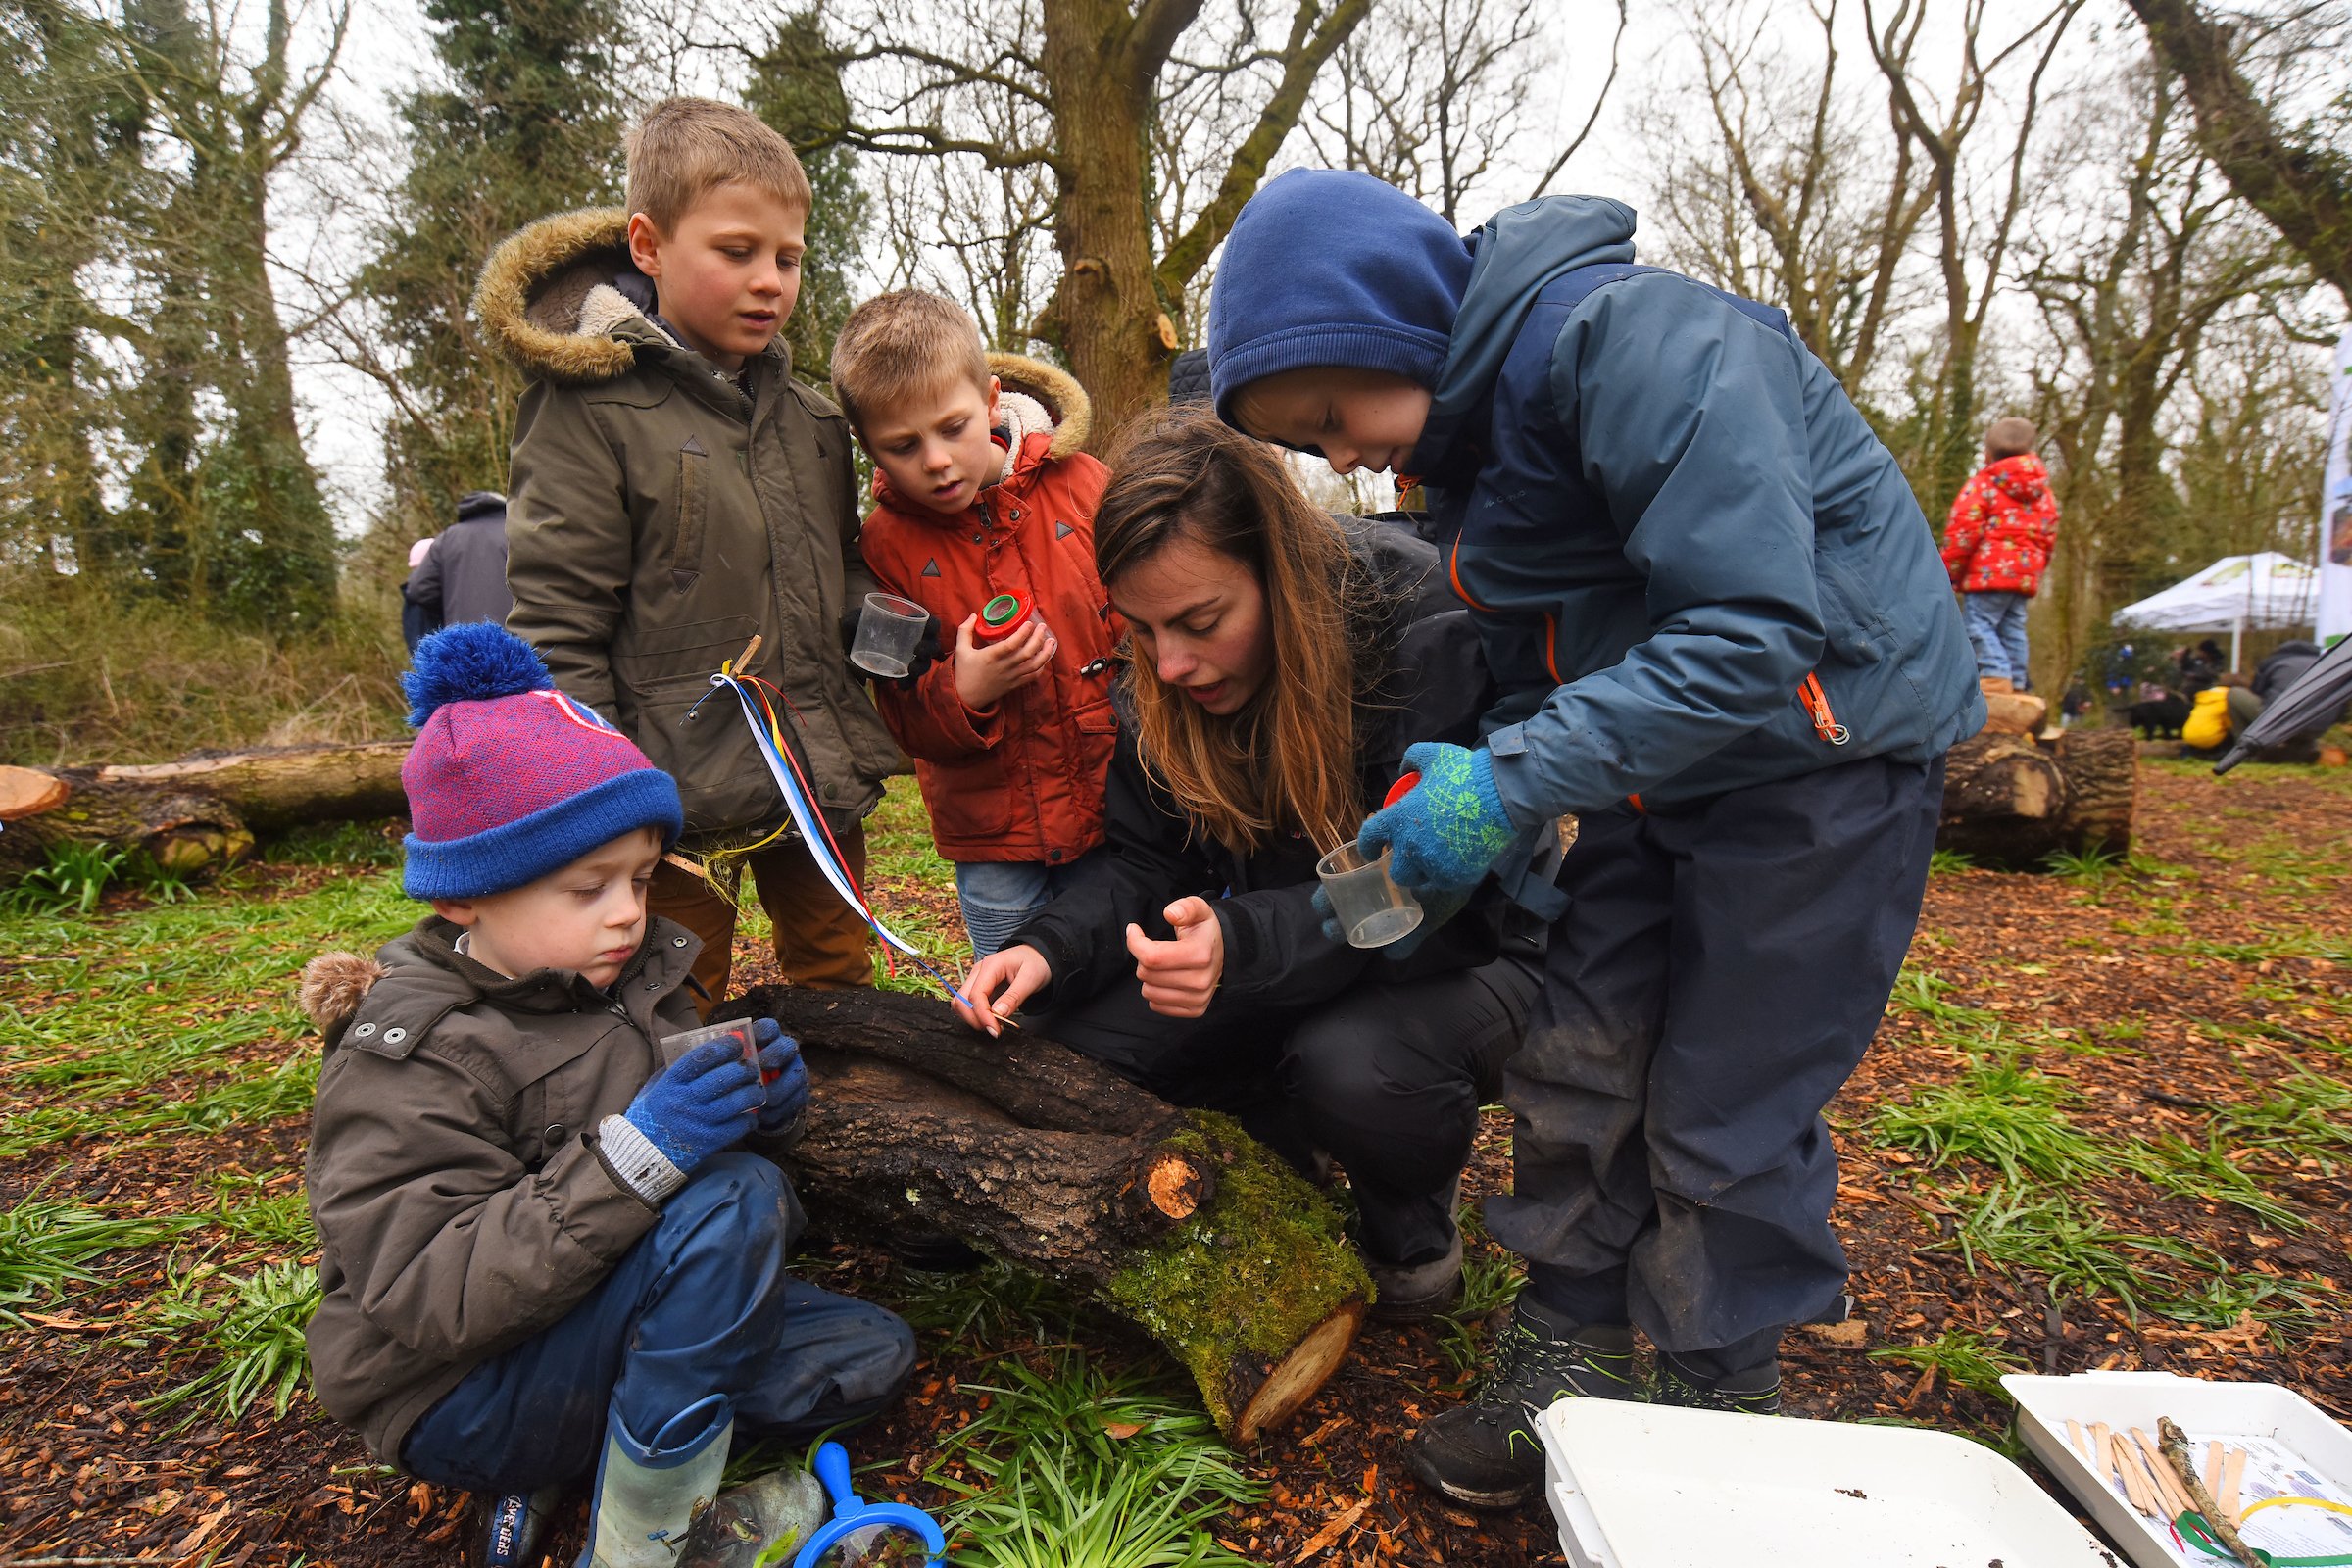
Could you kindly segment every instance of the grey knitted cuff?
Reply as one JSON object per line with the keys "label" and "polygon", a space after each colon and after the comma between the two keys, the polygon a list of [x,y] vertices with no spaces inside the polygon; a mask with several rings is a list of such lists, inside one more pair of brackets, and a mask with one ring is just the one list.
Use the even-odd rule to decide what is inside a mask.
{"label": "grey knitted cuff", "polygon": [[600,1148],[608,1163],[626,1185],[649,1204],[658,1204],[684,1185],[687,1176],[623,1114],[609,1114],[599,1125]]}

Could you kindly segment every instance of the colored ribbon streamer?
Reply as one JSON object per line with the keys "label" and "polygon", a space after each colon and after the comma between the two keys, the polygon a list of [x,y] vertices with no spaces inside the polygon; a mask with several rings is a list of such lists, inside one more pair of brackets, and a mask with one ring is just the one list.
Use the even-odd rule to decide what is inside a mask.
{"label": "colored ribbon streamer", "polygon": [[737,698],[760,755],[783,795],[792,823],[799,832],[825,880],[885,945],[886,959],[896,969],[891,954],[903,955],[951,998],[979,1010],[914,945],[885,925],[871,908],[815,804],[767,696],[766,683],[755,676],[737,675],[730,660],[710,678],[713,689],[728,688]]}

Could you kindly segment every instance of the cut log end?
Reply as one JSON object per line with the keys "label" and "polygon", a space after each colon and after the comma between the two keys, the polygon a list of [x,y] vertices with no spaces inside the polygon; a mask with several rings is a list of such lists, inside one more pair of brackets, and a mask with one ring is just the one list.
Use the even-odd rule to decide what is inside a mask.
{"label": "cut log end", "polygon": [[1170,1223],[1189,1219],[1214,1192],[1214,1173],[1202,1163],[1179,1152],[1162,1149],[1148,1159],[1140,1188],[1152,1209]]}
{"label": "cut log end", "polygon": [[16,766],[0,766],[0,822],[18,821],[49,811],[66,801],[72,792],[66,781],[51,773]]}
{"label": "cut log end", "polygon": [[1245,1362],[1235,1365],[1228,1377],[1228,1403],[1236,1412],[1233,1435],[1237,1443],[1253,1443],[1264,1433],[1282,1425],[1323,1386],[1348,1352],[1364,1319],[1367,1303],[1360,1298],[1351,1298],[1312,1330],[1287,1355],[1269,1368]]}

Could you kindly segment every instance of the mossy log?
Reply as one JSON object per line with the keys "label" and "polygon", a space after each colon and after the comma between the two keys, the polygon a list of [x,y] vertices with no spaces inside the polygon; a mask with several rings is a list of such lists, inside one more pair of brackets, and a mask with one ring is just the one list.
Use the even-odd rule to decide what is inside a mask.
{"label": "mossy log", "polygon": [[1227,1118],[1176,1108],[1029,1028],[993,1040],[965,1029],[944,1003],[877,991],[818,991],[770,986],[724,1004],[712,1017],[772,1016],[802,1043],[814,1085],[808,1123],[793,1160],[813,1204],[882,1225],[947,1232],[1000,1257],[1078,1286],[1158,1339],[1187,1365],[1219,1428],[1235,1443],[1250,1443],[1291,1416],[1336,1369],[1361,1325],[1371,1288],[1329,1201]]}
{"label": "mossy log", "polygon": [[2069,730],[2045,746],[2032,737],[1988,730],[1954,747],[1947,756],[1938,847],[1956,851],[1990,868],[2037,870],[2053,853],[2129,853],[2136,792],[2135,746],[2129,730]]}
{"label": "mossy log", "polygon": [[407,809],[398,773],[408,743],[388,741],[357,745],[290,747],[195,757],[168,763],[47,769],[0,767],[0,879],[12,878],[44,863],[53,847],[69,844],[100,845],[144,854],[172,873],[186,878],[230,864],[251,851],[255,834],[304,823],[394,816]]}

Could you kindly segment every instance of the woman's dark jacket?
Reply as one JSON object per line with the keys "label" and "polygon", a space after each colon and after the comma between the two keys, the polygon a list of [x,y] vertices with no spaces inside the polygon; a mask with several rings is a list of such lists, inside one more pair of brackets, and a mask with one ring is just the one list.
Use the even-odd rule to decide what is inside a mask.
{"label": "woman's dark jacket", "polygon": [[[1223,927],[1225,957],[1219,992],[1228,1001],[1294,1006],[1328,999],[1367,973],[1392,981],[1483,965],[1505,950],[1530,958],[1541,953],[1542,925],[1489,889],[1400,962],[1329,939],[1311,904],[1318,851],[1305,835],[1286,829],[1250,856],[1238,856],[1188,815],[1139,759],[1131,699],[1124,681],[1118,689],[1119,730],[1106,792],[1106,850],[1081,869],[1079,881],[1024,923],[1012,942],[1036,947],[1053,968],[1053,982],[1031,1004],[1049,1010],[1086,1000],[1134,973],[1124,932],[1131,921],[1159,941],[1174,935],[1161,913],[1171,902],[1192,894],[1208,899]],[[1350,635],[1359,651],[1355,758],[1361,797],[1375,807],[1401,771],[1405,747],[1426,739],[1475,745],[1478,719],[1495,698],[1469,616],[1448,591],[1436,551],[1400,525],[1344,518],[1358,564],[1372,591],[1349,590]]]}

